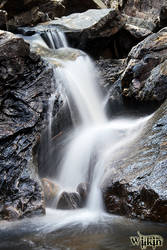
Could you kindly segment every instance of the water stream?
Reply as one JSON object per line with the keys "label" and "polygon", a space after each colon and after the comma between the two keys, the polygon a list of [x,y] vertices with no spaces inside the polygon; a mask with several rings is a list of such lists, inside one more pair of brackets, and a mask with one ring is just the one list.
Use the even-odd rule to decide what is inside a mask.
{"label": "water stream", "polygon": [[[71,210],[47,209],[46,216],[42,218],[28,219],[18,222],[1,224],[0,234],[3,238],[4,245],[0,249],[40,249],[70,249],[68,250],[79,249],[100,249],[121,250],[134,249],[129,242],[129,236],[136,234],[136,230],[141,230],[146,233],[158,232],[166,238],[167,236],[164,232],[164,226],[159,224],[148,223],[133,221],[117,216],[109,215],[104,212],[103,203],[100,186],[102,181],[107,174],[107,168],[112,160],[116,157],[119,158],[119,152],[125,148],[135,140],[140,134],[144,126],[150,117],[136,119],[122,118],[109,120],[105,113],[105,109],[102,104],[105,98],[102,94],[99,85],[99,74],[93,62],[85,53],[76,51],[76,56],[69,59],[68,46],[64,36],[59,30],[57,33],[50,31],[42,36],[43,41],[38,38],[38,41],[31,39],[31,43],[36,47],[42,51],[42,55],[55,65],[55,77],[65,88],[70,108],[73,112],[74,128],[68,135],[68,143],[64,149],[63,156],[60,162],[59,166],[52,166],[58,169],[55,182],[58,183],[63,191],[76,192],[77,186],[81,183],[90,183],[90,188],[89,193],[85,207],[81,209]],[[65,47],[68,58],[62,59],[57,59],[55,55],[56,48]],[[54,90],[50,99],[49,118],[49,128],[51,132],[51,125],[55,94]],[[48,45],[53,51],[52,55],[44,52]]]}
{"label": "water stream", "polygon": [[[69,143],[66,147],[63,154],[63,158],[58,167],[58,173],[55,181],[60,185],[63,190],[75,192],[79,183],[90,183],[90,188],[86,208],[95,212],[99,211],[103,212],[103,205],[100,188],[100,184],[107,165],[107,161],[112,159],[112,155],[114,156],[115,152],[139,135],[144,125],[149,118],[143,118],[138,120],[126,119],[118,119],[111,121],[106,116],[104,107],[102,105],[104,97],[102,96],[99,84],[99,74],[94,64],[88,56],[88,55],[82,53],[73,60],[61,60],[61,66],[56,66],[55,73],[55,78],[60,79],[67,92],[68,100],[71,110],[75,110],[74,114],[75,125],[73,130],[69,135]],[[65,36],[55,35],[55,32],[49,31],[50,32],[45,34],[45,40],[52,40],[46,44],[59,44],[60,37],[64,37],[62,43],[65,47],[67,43],[64,43]],[[56,49],[57,45],[53,48]]]}
{"label": "water stream", "polygon": [[[149,117],[137,119],[122,118],[109,120],[105,112],[105,107],[102,105],[105,99],[99,86],[100,77],[98,71],[89,56],[83,52],[69,48],[64,35],[60,30],[47,30],[41,34],[41,36],[31,40],[31,44],[32,48],[48,60],[54,67],[55,80],[64,87],[73,119],[74,125],[73,130],[69,132],[66,138],[68,142],[61,155],[63,156],[58,166],[51,166],[56,169],[56,178],[53,180],[61,187],[61,192],[65,191],[70,192],[76,192],[78,184],[84,183],[90,186],[85,209],[87,209],[93,213],[103,213],[103,202],[100,188],[101,182],[106,173],[109,162],[113,160],[116,154],[133,141],[139,135],[143,128]],[[53,108],[56,89],[56,84],[50,97],[49,116],[49,135],[51,135],[51,128]]]}

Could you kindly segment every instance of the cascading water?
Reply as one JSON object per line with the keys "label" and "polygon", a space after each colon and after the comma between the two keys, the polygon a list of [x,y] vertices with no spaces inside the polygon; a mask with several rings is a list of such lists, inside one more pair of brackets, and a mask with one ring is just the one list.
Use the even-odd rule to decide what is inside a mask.
{"label": "cascading water", "polygon": [[68,44],[63,32],[57,28],[57,29],[53,31],[51,30],[46,31],[42,33],[41,32],[41,36],[46,43],[48,47],[55,50],[56,49],[63,47],[68,47]]}
{"label": "cascading water", "polygon": [[[58,173],[55,181],[60,184],[62,191],[65,190],[75,192],[79,183],[90,183],[90,189],[86,206],[89,210],[98,211],[103,211],[103,205],[100,188],[101,179],[104,176],[105,168],[115,155],[117,151],[132,141],[140,132],[143,126],[148,118],[138,119],[140,120],[120,119],[109,121],[106,115],[102,104],[103,100],[98,83],[99,80],[98,73],[91,59],[84,53],[80,53],[75,59],[69,60],[61,60],[61,65],[55,68],[55,77],[61,81],[66,90],[68,98],[68,102],[71,110],[76,110],[73,112],[75,123],[74,130],[69,135],[69,142],[64,151],[63,158],[58,168]],[[58,44],[61,44],[67,47],[64,36],[57,32],[56,33],[49,31],[42,36],[46,42],[52,49],[56,49]],[[61,43],[60,42],[61,36],[63,39]],[[51,103],[53,104],[53,99]]]}
{"label": "cascading water", "polygon": [[[125,152],[126,157],[127,153],[141,132],[149,117],[137,119],[121,119],[109,120],[105,114],[103,106],[104,102],[98,84],[98,74],[93,64],[87,55],[79,51],[75,50],[71,53],[71,49],[66,48],[58,53],[59,50],[49,50],[44,42],[37,34],[29,39],[32,47],[40,54],[56,66],[55,69],[56,87],[54,80],[52,86],[53,93],[50,99],[49,116],[49,130],[51,135],[52,116],[56,91],[59,85],[57,80],[63,84],[62,91],[64,95],[64,87],[74,122],[73,131],[69,133],[67,140],[69,142],[62,153],[63,159],[59,166],[56,182],[59,183],[63,190],[75,191],[78,184],[82,182],[90,183],[89,193],[85,208],[72,210],[46,209],[46,216],[35,217],[14,222],[5,222],[1,221],[0,232],[0,249],[5,250],[18,249],[22,250],[29,249],[58,249],[79,250],[84,249],[91,250],[108,249],[113,250],[134,249],[134,246],[130,245],[129,237],[136,235],[136,231],[144,232],[144,235],[157,234],[157,232],[164,237],[165,242],[167,238],[166,229],[166,225],[149,223],[132,220],[121,216],[117,216],[105,213],[103,209],[103,203],[99,185],[108,177],[108,170],[111,178],[111,169],[109,168],[115,160],[119,161]],[[58,39],[52,35],[51,38]]]}

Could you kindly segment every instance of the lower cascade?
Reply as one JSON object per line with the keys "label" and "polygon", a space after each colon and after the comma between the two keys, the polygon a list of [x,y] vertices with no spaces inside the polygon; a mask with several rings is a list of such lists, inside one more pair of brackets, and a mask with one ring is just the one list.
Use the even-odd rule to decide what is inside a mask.
{"label": "lower cascade", "polygon": [[[112,160],[119,157],[119,151],[124,149],[138,136],[149,117],[137,119],[117,119],[109,120],[105,112],[105,107],[103,104],[105,99],[99,86],[100,76],[92,60],[83,52],[67,47],[67,42],[64,42],[65,36],[61,35],[61,31],[55,33],[50,31],[41,36],[53,50],[49,54],[45,52],[41,54],[50,61],[54,67],[55,77],[65,90],[74,127],[68,134],[66,138],[67,144],[63,150],[62,155],[64,156],[60,159],[58,167],[53,165],[57,170],[55,181],[60,187],[59,198],[65,192],[71,194],[76,193],[79,185],[87,185],[88,193],[86,201],[84,206],[87,210],[95,213],[104,212],[102,197],[100,186],[102,181],[107,175],[107,167]],[[54,91],[50,99],[49,117],[49,129],[51,129],[52,114],[54,99]],[[59,49],[61,57],[57,58],[56,51],[57,46],[54,47],[54,44],[65,44],[64,47]],[[39,39],[34,47],[38,48]],[[40,41],[43,47],[47,45]],[[58,208],[61,207],[58,200]],[[80,207],[80,205],[76,205],[76,209]],[[60,42],[61,37],[64,39]]]}

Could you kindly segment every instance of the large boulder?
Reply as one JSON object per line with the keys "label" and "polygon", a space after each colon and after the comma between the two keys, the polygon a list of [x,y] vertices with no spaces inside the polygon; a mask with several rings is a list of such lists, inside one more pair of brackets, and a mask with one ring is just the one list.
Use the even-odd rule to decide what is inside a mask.
{"label": "large boulder", "polygon": [[[106,58],[119,58],[119,48],[117,48],[117,43],[123,47],[121,50],[122,54],[121,56],[127,55],[127,51],[129,52],[130,50],[136,43],[129,41],[125,33],[122,39],[117,37],[117,35],[124,26],[125,22],[125,18],[119,13],[121,12],[111,9],[105,9],[95,10],[92,9],[85,12],[72,14],[61,18],[58,18],[53,21],[48,22],[40,24],[33,28],[19,28],[17,31],[25,35],[36,33],[40,33],[42,34],[46,32],[46,30],[51,30],[56,32],[58,28],[64,32],[67,37],[70,46],[79,49],[83,50],[95,57],[99,57],[99,55],[103,55]],[[128,40],[125,46],[123,44],[124,39]]]}
{"label": "large boulder", "polygon": [[167,29],[165,28],[160,31],[151,35],[138,44],[137,46],[133,47],[129,54],[128,59],[128,63],[127,67],[121,77],[123,94],[126,98],[137,101],[141,103],[148,102],[156,102],[161,103],[167,96],[167,73],[166,69],[167,65]]}
{"label": "large boulder", "polygon": [[154,20],[158,17],[162,6],[166,5],[166,0],[158,0],[160,1],[154,0],[151,1],[147,0],[126,0],[128,1],[123,1],[124,3],[123,7],[126,14],[130,15],[131,16],[140,17],[144,17],[145,19],[149,19],[147,18]]}
{"label": "large boulder", "polygon": [[[8,32],[0,31],[0,209],[0,218],[6,218],[6,214],[12,215],[17,214],[18,218],[35,214],[40,214],[45,212],[43,191],[41,185],[38,175],[36,156],[38,148],[43,121],[46,116],[48,101],[51,91],[51,83],[53,79],[53,71],[40,57],[35,54],[30,52],[29,45],[22,39]],[[57,106],[59,106],[59,100],[57,97]],[[9,211],[14,211],[9,213]]]}
{"label": "large boulder", "polygon": [[0,7],[8,13],[8,25],[11,26],[18,26],[33,25],[43,21],[49,20],[49,18],[59,17],[65,14],[65,11],[64,0],[51,0],[47,1],[41,0],[11,0],[13,1],[7,0],[9,1],[4,1],[4,4],[0,6]]}
{"label": "large boulder", "polygon": [[83,12],[90,9],[105,8],[107,8],[105,4],[104,4],[102,0],[86,0],[88,1],[83,0],[77,1],[79,0],[70,0],[72,1],[67,1],[65,2],[66,10],[65,15],[68,15],[72,13],[78,13]]}
{"label": "large boulder", "polygon": [[74,0],[70,1],[64,0],[47,0],[49,1],[41,0],[4,0],[0,5],[0,9],[5,10],[8,14],[8,26],[19,26],[34,25],[40,22],[45,21],[52,19],[56,17],[60,17],[64,15],[68,15],[75,12],[83,12],[89,9],[104,8],[106,8],[105,4],[100,0],[86,0],[88,1],[80,0],[82,1]]}
{"label": "large boulder", "polygon": [[127,16],[116,9],[92,9],[82,13],[77,13],[40,24],[38,26],[31,28],[29,27],[25,28],[18,28],[17,31],[25,35],[31,35],[35,33],[40,33],[44,36],[45,30],[51,30],[56,33],[58,29],[62,30],[66,35],[70,46],[75,48],[82,49],[95,58],[99,58],[101,56],[104,58],[114,58],[118,59],[127,57],[128,54],[132,47],[149,35],[152,34],[156,26],[152,21]]}
{"label": "large boulder", "polygon": [[[102,0],[108,8],[110,8],[119,9],[120,11],[128,16],[128,18],[134,18],[140,20],[144,23],[145,22],[152,22],[157,29],[165,27],[167,22],[166,12],[167,6],[166,0],[162,0],[158,1],[154,0],[150,1],[151,0]],[[145,31],[143,30],[143,32],[147,32]],[[127,27],[130,28],[132,27]]]}
{"label": "large boulder", "polygon": [[167,222],[167,148],[167,100],[154,114],[147,123],[141,135],[131,144],[127,145],[120,151],[119,157],[115,157],[110,163],[110,166],[107,170],[107,177],[102,184],[105,205],[108,212],[128,216],[128,217],[163,222]]}

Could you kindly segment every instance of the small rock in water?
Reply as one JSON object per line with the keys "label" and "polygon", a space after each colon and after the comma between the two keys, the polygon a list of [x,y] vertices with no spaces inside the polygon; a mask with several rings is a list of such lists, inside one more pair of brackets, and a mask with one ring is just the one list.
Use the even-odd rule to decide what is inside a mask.
{"label": "small rock in water", "polygon": [[81,202],[82,206],[85,204],[88,194],[89,185],[86,183],[80,183],[77,187],[77,191],[79,194],[81,198]]}
{"label": "small rock in water", "polygon": [[57,184],[50,180],[46,178],[43,178],[42,181],[43,188],[44,192],[44,194],[46,205],[51,205],[51,204],[54,200],[58,194],[59,190],[59,186]]}
{"label": "small rock in water", "polygon": [[81,198],[79,194],[80,193],[75,192],[71,193],[63,192],[60,196],[60,198],[57,204],[57,208],[60,209],[76,209],[81,207]]}

